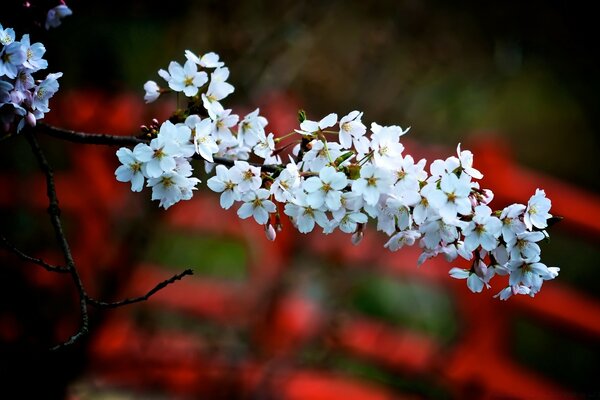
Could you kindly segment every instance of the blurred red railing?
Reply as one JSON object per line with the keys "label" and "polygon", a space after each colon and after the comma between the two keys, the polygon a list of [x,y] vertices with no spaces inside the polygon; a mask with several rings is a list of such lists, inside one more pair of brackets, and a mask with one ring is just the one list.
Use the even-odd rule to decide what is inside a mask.
{"label": "blurred red railing", "polygon": [[[153,296],[146,304],[130,306],[175,312],[225,327],[232,326],[248,331],[254,351],[240,359],[232,359],[222,352],[211,352],[201,335],[174,329],[143,330],[129,315],[128,309],[108,311],[101,326],[95,327],[89,349],[91,362],[86,372],[95,382],[140,390],[156,390],[186,397],[243,398],[259,393],[271,393],[285,399],[372,399],[413,398],[384,387],[335,373],[301,366],[294,358],[306,343],[317,341],[400,374],[432,380],[459,398],[571,398],[567,389],[519,364],[508,355],[510,322],[518,315],[551,323],[575,334],[600,340],[600,303],[556,280],[548,283],[535,299],[521,296],[504,303],[492,298],[492,291],[474,296],[463,283],[448,278],[448,263],[434,258],[421,268],[416,268],[417,249],[404,249],[394,254],[382,248],[384,237],[369,230],[360,246],[352,247],[346,235],[302,235],[289,228],[280,233],[275,243],[268,242],[256,223],[239,220],[234,211],[220,210],[216,195],[199,193],[190,201],[181,203],[164,213],[164,222],[173,230],[228,237],[247,244],[247,281],[234,282],[199,276],[179,282]],[[450,346],[439,344],[434,338],[354,314],[333,319],[317,302],[291,290],[281,290],[281,280],[299,250],[317,255],[326,262],[376,269],[391,279],[398,276],[449,290],[457,308],[461,334]],[[114,149],[77,145],[70,153],[73,169],[57,174],[57,189],[64,214],[76,221],[77,231],[68,233],[84,282],[93,282],[105,272],[94,268],[124,246],[110,242],[112,224],[134,194],[114,180]],[[537,187],[543,187],[553,202],[553,213],[566,217],[560,229],[589,236],[596,242],[600,236],[600,219],[588,216],[600,216],[600,197],[568,184],[521,167],[513,162],[504,143],[490,140],[471,143],[478,167],[486,176],[482,186],[494,189],[497,205],[526,201]],[[25,182],[7,174],[0,174],[1,187],[21,187],[20,192],[1,191],[0,208],[10,208],[21,202],[34,209],[47,208],[43,178],[38,174]],[[87,120],[103,120],[107,131],[135,132],[135,127],[122,122],[142,119],[136,100],[128,100],[104,107],[112,111],[97,115],[101,107],[79,110],[82,130],[93,124]],[[170,274],[160,266],[137,264],[120,292],[124,296],[139,295]],[[453,149],[426,150],[409,141],[407,148],[414,154],[428,158],[453,154]],[[58,282],[44,271],[35,271],[39,282]],[[71,327],[67,325],[57,333],[66,337]],[[281,98],[269,106],[277,108]]]}

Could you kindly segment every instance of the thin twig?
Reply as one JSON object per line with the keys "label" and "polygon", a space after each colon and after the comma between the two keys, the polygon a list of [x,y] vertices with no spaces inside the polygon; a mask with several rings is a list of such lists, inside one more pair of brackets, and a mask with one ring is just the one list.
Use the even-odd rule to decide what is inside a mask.
{"label": "thin twig", "polygon": [[14,246],[4,235],[0,233],[0,242],[4,247],[18,256],[24,260],[40,266],[50,272],[65,273],[69,272],[67,268],[50,264],[39,258],[33,257],[26,254]]}
{"label": "thin twig", "polygon": [[88,134],[51,127],[44,125],[40,125],[33,130],[26,130],[24,134],[46,178],[47,197],[49,202],[48,211],[55,235],[65,261],[65,267],[59,267],[48,264],[42,260],[27,255],[12,245],[4,236],[0,235],[0,243],[23,259],[37,264],[52,272],[69,273],[78,293],[81,318],[79,329],[66,341],[55,346],[50,349],[52,352],[72,345],[88,333],[89,325],[88,304],[103,308],[113,308],[146,300],[162,289],[187,275],[192,275],[193,271],[188,269],[158,284],[143,296],[123,300],[111,303],[99,301],[88,296],[81,279],[75,263],[66,237],[63,230],[60,216],[61,212],[54,182],[54,174],[34,134],[36,132],[42,132],[64,139],[82,143],[105,144],[129,144],[145,142],[145,140],[132,137],[124,137],[100,134]]}
{"label": "thin twig", "polygon": [[90,297],[91,296],[86,296],[86,300],[88,304],[92,305],[99,308],[115,308],[126,305],[140,302],[148,300],[150,297],[167,286],[174,283],[175,281],[180,280],[184,277],[188,275],[193,275],[193,269],[187,269],[182,272],[173,276],[165,281],[159,283],[152,289],[145,294],[145,295],[134,298],[128,298],[120,301],[114,302],[106,302],[100,301]]}
{"label": "thin twig", "polygon": [[81,316],[81,323],[78,331],[63,343],[53,347],[51,350],[56,350],[69,346],[88,333],[89,325],[89,319],[86,300],[85,299],[87,295],[77,269],[67,240],[63,230],[60,215],[61,211],[59,205],[55,187],[53,172],[47,161],[47,160],[34,134],[26,133],[26,137],[42,171],[43,171],[46,177],[47,196],[49,201],[48,212],[50,216],[50,220],[54,230],[56,239],[58,242],[65,260],[66,267],[77,289],[79,300]]}

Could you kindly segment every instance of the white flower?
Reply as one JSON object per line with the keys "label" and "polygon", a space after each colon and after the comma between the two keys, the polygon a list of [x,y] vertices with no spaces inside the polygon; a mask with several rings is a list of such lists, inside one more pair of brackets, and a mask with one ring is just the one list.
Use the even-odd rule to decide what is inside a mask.
{"label": "white flower", "polygon": [[430,175],[431,173],[430,181],[437,181],[441,177],[447,174],[455,172],[460,166],[460,160],[456,157],[451,156],[444,160],[437,159],[432,162],[430,166]]}
{"label": "white flower", "polygon": [[558,274],[559,268],[554,268],[550,269],[544,264],[539,262],[539,256],[529,259],[523,259],[511,260],[508,265],[510,270],[509,284],[512,286],[516,286],[522,283],[524,285],[530,288],[533,294],[537,293],[540,290],[544,280],[554,279]]}
{"label": "white flower", "polygon": [[155,101],[160,95],[160,88],[156,82],[151,80],[148,80],[144,85],[145,94],[144,99],[146,103],[150,103]]}
{"label": "white flower", "polygon": [[169,87],[176,92],[183,92],[188,97],[193,97],[198,93],[198,89],[207,82],[208,78],[206,73],[202,71],[198,72],[196,64],[188,60],[183,67],[178,63],[174,61],[171,61],[168,68],[170,77],[168,81]]}
{"label": "white flower", "polygon": [[414,221],[417,225],[421,225],[428,219],[432,219],[439,218],[439,214],[437,212],[437,208],[431,205],[430,197],[438,197],[438,199],[433,202],[440,205],[444,200],[444,193],[437,189],[435,183],[429,183],[421,189],[421,199],[415,206],[413,210],[413,217]]}
{"label": "white flower", "polygon": [[0,44],[4,46],[7,46],[15,41],[15,32],[13,28],[8,28],[4,29],[2,25],[0,23]]}
{"label": "white flower", "polygon": [[148,187],[152,187],[152,200],[160,200],[160,206],[166,209],[181,200],[186,200],[191,198],[192,191],[200,180],[196,178],[187,178],[175,172],[166,172],[160,176],[148,179]]}
{"label": "white flower", "polygon": [[176,167],[175,156],[179,156],[179,146],[173,141],[160,135],[151,141],[149,145],[142,144],[135,147],[134,152],[135,157],[140,161],[144,162],[144,168],[146,175],[150,178],[159,178],[163,173],[170,172]]}
{"label": "white flower", "polygon": [[319,122],[308,120],[303,121],[300,125],[300,130],[296,129],[295,131],[303,135],[311,135],[317,132],[325,129],[331,127],[336,124],[337,120],[337,114],[333,113],[330,113],[319,121]]}
{"label": "white flower", "polygon": [[273,182],[270,188],[271,193],[272,193],[277,201],[284,203],[293,200],[295,190],[300,187],[300,175],[296,164],[290,162],[286,167]]}
{"label": "white flower", "polygon": [[61,4],[49,10],[46,17],[45,26],[46,30],[60,26],[62,19],[68,16],[72,15],[72,11],[67,5]]}
{"label": "white flower", "polygon": [[365,164],[360,171],[360,178],[352,182],[352,191],[362,195],[366,203],[372,206],[376,205],[381,194],[388,192],[392,183],[392,178],[389,171],[371,164]]}
{"label": "white flower", "polygon": [[492,211],[487,205],[480,205],[475,208],[475,213],[472,219],[463,231],[465,237],[464,244],[468,252],[473,251],[479,246],[488,251],[490,251],[497,247],[498,242],[497,238],[500,236],[502,228],[502,224],[498,218],[491,215]]}
{"label": "white flower", "polygon": [[259,116],[259,110],[258,108],[251,113],[245,116],[239,125],[237,135],[240,146],[255,146],[258,142],[258,138],[260,134],[265,132],[264,129],[268,123],[266,118]]}
{"label": "white flower", "polygon": [[339,141],[343,148],[347,149],[351,148],[353,144],[359,153],[367,153],[370,144],[367,138],[364,137],[366,130],[366,126],[361,121],[363,113],[358,111],[353,111],[339,120],[339,126],[340,127],[339,134]]}
{"label": "white flower", "polygon": [[525,205],[519,204],[513,204],[506,207],[501,211],[500,219],[503,225],[502,228],[502,236],[505,242],[509,243],[508,242],[518,234],[523,233],[526,229],[525,225],[519,217],[523,215],[526,208]]}
{"label": "white flower", "polygon": [[226,81],[229,76],[229,69],[225,67],[217,68],[211,75],[210,82],[206,94],[207,100],[210,102],[217,102],[228,96],[230,94],[234,92],[234,87]]}
{"label": "white flower", "polygon": [[513,295],[522,294],[527,295],[531,293],[531,289],[529,287],[522,285],[518,285],[516,286],[509,286],[505,288],[495,295],[493,296],[496,298],[500,298],[500,300],[506,300],[512,296]]}
{"label": "white flower", "polygon": [[389,249],[391,251],[396,251],[400,249],[405,245],[412,246],[415,242],[415,241],[421,237],[421,235],[418,231],[410,230],[407,230],[398,232],[389,238],[384,247]]}
{"label": "white flower", "polygon": [[268,136],[262,131],[258,136],[258,143],[254,146],[253,151],[256,155],[260,157],[265,159],[269,157],[275,149],[274,135],[270,132]]}
{"label": "white flower", "polygon": [[442,176],[440,183],[440,188],[444,195],[442,197],[432,191],[428,200],[436,208],[438,212],[444,219],[449,220],[456,218],[457,214],[466,215],[471,214],[471,204],[468,197],[471,191],[470,180],[470,176],[466,174],[461,174],[460,178],[453,173],[449,173]]}
{"label": "white flower", "polygon": [[225,64],[219,60],[219,55],[213,52],[206,53],[201,57],[199,57],[193,53],[189,50],[185,50],[185,55],[187,59],[205,68],[216,68],[221,67]]}
{"label": "white flower", "polygon": [[325,143],[319,139],[314,139],[309,144],[310,150],[304,154],[302,169],[305,171],[310,171],[317,172],[321,170],[326,166],[331,163],[342,154],[341,149],[341,145],[338,143],[329,142]]}
{"label": "white flower", "polygon": [[18,72],[18,67],[20,67],[26,59],[26,53],[19,42],[12,42],[4,47],[0,53],[0,77],[5,75],[9,78],[12,79],[16,77]]}
{"label": "white flower", "polygon": [[216,175],[210,178],[207,182],[207,186],[212,190],[219,193],[222,193],[220,197],[220,204],[223,209],[228,209],[233,205],[234,201],[238,201],[241,200],[241,196],[237,188],[237,183],[233,181],[227,168],[223,165],[216,165]]}
{"label": "white flower", "polygon": [[308,193],[307,197],[307,201],[309,205],[316,209],[325,204],[329,210],[338,210],[341,206],[341,190],[347,186],[347,178],[343,172],[339,172],[331,166],[327,166],[321,170],[318,177],[309,177],[303,184],[304,190]]}
{"label": "white flower", "polygon": [[192,139],[192,131],[190,127],[184,124],[179,123],[176,125],[167,120],[161,126],[157,137],[161,137],[166,142],[172,142],[176,144],[179,150],[173,152],[174,156],[192,157],[196,151]]}
{"label": "white flower", "polygon": [[405,147],[399,141],[400,136],[407,133],[397,126],[388,126],[384,127],[377,124],[373,123],[371,127],[373,134],[371,138],[371,148],[374,152],[373,155],[373,164],[383,167],[391,168],[400,156]]}
{"label": "white flower", "polygon": [[448,223],[440,218],[438,219],[429,221],[419,227],[419,232],[423,234],[421,241],[422,245],[428,249],[431,250],[435,249],[441,242],[446,243],[451,243],[458,239],[459,235],[456,226]]}
{"label": "white flower", "polygon": [[[115,170],[116,179],[121,182],[131,182],[131,190],[134,192],[139,192],[142,190],[144,182],[144,177],[142,171],[142,162],[138,160],[130,149],[124,147],[115,152],[122,165]],[[141,146],[144,144],[139,144],[136,146]]]}
{"label": "white flower", "polygon": [[261,177],[261,171],[259,167],[255,167],[244,161],[235,161],[233,167],[229,170],[232,181],[238,184],[238,188],[241,193],[258,190],[261,186],[262,182]]}
{"label": "white flower", "polygon": [[545,235],[541,232],[528,232],[526,231],[511,237],[507,243],[507,250],[509,253],[511,259],[521,259],[519,258],[529,259],[534,258],[539,256],[541,252],[540,246],[536,243],[544,239]]}
{"label": "white flower", "polygon": [[48,102],[51,97],[58,91],[59,87],[58,78],[62,77],[63,73],[52,73],[47,76],[36,88],[33,93],[32,110],[38,110],[44,113],[49,112]]}
{"label": "white flower", "polygon": [[396,161],[393,162],[393,166],[391,167],[395,180],[394,186],[398,189],[403,190],[409,189],[418,191],[420,186],[419,182],[424,182],[427,178],[427,173],[424,169],[426,163],[426,159],[422,159],[417,163],[415,163],[413,157],[407,154],[405,157],[401,157]]}
{"label": "white flower", "polygon": [[269,213],[273,213],[276,211],[276,207],[274,203],[267,198],[271,195],[268,190],[262,188],[255,191],[246,193],[243,197],[244,204],[239,208],[237,213],[240,218],[245,219],[251,216],[253,216],[256,222],[262,225],[266,224],[269,218]]}
{"label": "white flower", "polygon": [[467,285],[470,290],[474,293],[480,293],[483,289],[485,283],[477,274],[472,271],[464,269],[458,268],[452,268],[449,272],[450,276],[456,279],[467,279]]}
{"label": "white flower", "polygon": [[[213,121],[213,135],[216,140],[232,145],[237,143],[230,129],[237,124],[239,119],[239,116],[235,114],[231,114],[231,109],[225,110],[219,102],[215,102],[204,105],[208,105],[207,110],[211,120]],[[204,94],[202,98],[207,98]]]}
{"label": "white flower", "polygon": [[357,229],[359,224],[363,224],[367,223],[368,219],[367,215],[363,213],[359,212],[355,210],[348,210],[344,207],[341,207],[337,210],[332,212],[333,220],[329,221],[329,224],[324,233],[331,233],[337,226],[342,232],[349,233],[354,233]]}
{"label": "white flower", "polygon": [[213,155],[219,151],[219,147],[216,143],[212,135],[213,126],[212,121],[208,118],[196,123],[193,133],[195,150],[201,157],[210,162],[213,162]]}
{"label": "white flower", "polygon": [[310,233],[314,228],[315,222],[324,229],[328,226],[328,220],[322,208],[314,208],[307,203],[307,196],[303,191],[298,191],[295,197],[291,202],[286,204],[284,209],[284,213],[292,218],[296,225],[299,232],[304,233]]}
{"label": "white flower", "polygon": [[483,176],[480,171],[476,170],[477,169],[472,168],[473,162],[473,154],[468,150],[461,151],[460,142],[457,147],[457,152],[461,167],[463,168],[464,172],[471,176],[473,178],[482,180]]}
{"label": "white flower", "polygon": [[387,212],[391,215],[393,221],[395,220],[397,226],[399,230],[403,230],[409,228],[412,224],[412,216],[408,204],[406,204],[406,199],[398,197],[390,196],[386,201],[386,208]]}
{"label": "white flower", "polygon": [[29,69],[33,72],[43,69],[47,68],[48,62],[42,58],[46,50],[43,44],[38,42],[31,45],[29,35],[25,33],[21,40],[21,44],[24,50],[25,50],[26,58],[23,64],[24,67]]}
{"label": "white flower", "polygon": [[528,229],[531,230],[535,227],[541,229],[547,228],[547,219],[553,217],[549,212],[551,205],[551,201],[546,196],[544,190],[536,189],[536,193],[530,199],[527,206],[524,217],[524,222]]}

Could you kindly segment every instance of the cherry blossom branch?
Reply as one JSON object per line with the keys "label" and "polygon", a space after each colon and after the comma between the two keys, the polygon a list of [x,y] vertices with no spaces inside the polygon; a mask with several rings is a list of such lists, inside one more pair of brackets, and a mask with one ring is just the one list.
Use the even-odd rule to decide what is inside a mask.
{"label": "cherry blossom branch", "polygon": [[[71,130],[45,124],[38,124],[34,129],[35,132],[45,134],[59,139],[77,143],[100,145],[113,145],[118,146],[135,145],[141,143],[146,143],[150,142],[151,138],[146,138],[138,136],[123,136],[100,133],[89,133]],[[254,163],[249,163],[251,166],[260,167],[263,171],[273,173],[281,170],[284,166],[275,164],[265,165]],[[234,160],[229,159],[222,157],[213,157],[214,163],[230,167],[234,166]],[[204,159],[196,153],[193,158],[199,160]]]}
{"label": "cherry blossom branch", "polygon": [[40,266],[50,272],[65,273],[69,273],[68,269],[63,267],[50,264],[39,258],[33,257],[26,254],[20,250],[10,242],[8,240],[4,235],[0,233],[0,244],[4,246],[8,250],[12,252],[25,261],[27,261]]}
{"label": "cherry blossom branch", "polygon": [[[33,132],[26,130],[25,135],[42,171],[46,178],[47,195],[49,202],[48,211],[57,242],[58,242],[65,261],[65,267],[59,267],[49,264],[42,260],[25,254],[9,242],[4,236],[0,234],[0,244],[27,261],[35,263],[52,272],[69,273],[78,293],[81,318],[79,329],[68,340],[53,347],[49,350],[55,351],[72,345],[88,333],[89,323],[88,304],[100,308],[115,308],[147,300],[153,295],[167,286],[184,277],[193,274],[192,270],[188,269],[158,284],[143,296],[132,298],[110,303],[97,300],[89,296],[86,291],[73,258],[68,241],[62,227],[60,216],[61,212],[54,180],[54,174]],[[82,137],[82,133],[50,127],[41,131],[46,132],[58,132],[71,138],[76,137]],[[91,135],[92,139],[96,143],[110,144],[110,140],[119,136],[105,135]],[[34,129],[40,129],[40,125]]]}
{"label": "cherry blossom branch", "polygon": [[150,297],[167,286],[174,283],[175,281],[180,280],[184,277],[188,275],[193,275],[193,269],[187,269],[182,272],[173,276],[170,278],[157,284],[154,288],[147,292],[145,295],[133,298],[128,298],[120,301],[114,302],[105,302],[97,300],[91,297],[86,295],[86,299],[87,303],[96,307],[101,308],[116,308],[122,306],[136,303],[148,300]]}

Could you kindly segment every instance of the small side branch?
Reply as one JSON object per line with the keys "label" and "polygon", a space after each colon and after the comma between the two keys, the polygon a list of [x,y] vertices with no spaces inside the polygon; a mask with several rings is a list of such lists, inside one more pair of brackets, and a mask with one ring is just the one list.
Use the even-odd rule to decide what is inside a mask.
{"label": "small side branch", "polygon": [[0,245],[4,246],[8,250],[12,252],[25,261],[33,263],[38,265],[50,272],[65,273],[69,273],[68,269],[63,267],[50,264],[39,258],[33,257],[26,254],[14,246],[4,235],[0,233]]}
{"label": "small side branch", "polygon": [[50,350],[57,350],[64,347],[70,346],[87,333],[89,328],[89,319],[86,300],[87,295],[77,269],[67,240],[62,227],[62,223],[60,217],[61,210],[60,210],[54,182],[54,175],[52,170],[48,163],[44,153],[39,145],[35,135],[26,132],[26,137],[42,171],[46,177],[47,196],[49,201],[48,212],[55,236],[63,254],[67,270],[70,275],[77,289],[79,299],[81,318],[81,323],[78,331],[65,342],[54,347]]}
{"label": "small side branch", "polygon": [[53,137],[72,142],[81,143],[103,145],[118,145],[122,146],[129,145],[135,145],[139,143],[145,143],[149,142],[149,139],[132,136],[124,136],[95,133],[85,133],[66,129],[43,124],[39,124],[34,128],[35,132],[46,134]]}
{"label": "small side branch", "polygon": [[170,278],[157,284],[154,288],[147,292],[145,295],[133,298],[128,298],[120,301],[114,302],[105,302],[97,300],[91,297],[86,295],[86,299],[87,303],[96,307],[101,308],[115,308],[148,300],[153,295],[167,286],[174,283],[175,281],[180,280],[184,277],[188,275],[193,275],[193,269],[187,269],[182,272],[173,276]]}

